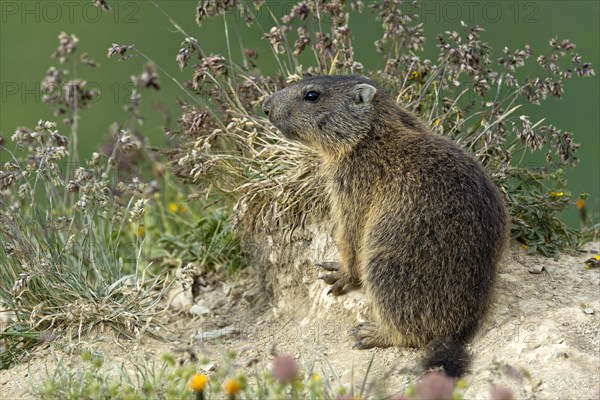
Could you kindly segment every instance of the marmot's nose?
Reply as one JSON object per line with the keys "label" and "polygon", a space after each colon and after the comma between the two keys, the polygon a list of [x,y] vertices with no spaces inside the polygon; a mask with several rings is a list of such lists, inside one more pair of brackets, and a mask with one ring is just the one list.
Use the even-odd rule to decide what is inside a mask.
{"label": "marmot's nose", "polygon": [[271,105],[272,101],[271,102],[272,96],[272,95],[266,98],[263,103],[263,111],[268,117],[271,109]]}

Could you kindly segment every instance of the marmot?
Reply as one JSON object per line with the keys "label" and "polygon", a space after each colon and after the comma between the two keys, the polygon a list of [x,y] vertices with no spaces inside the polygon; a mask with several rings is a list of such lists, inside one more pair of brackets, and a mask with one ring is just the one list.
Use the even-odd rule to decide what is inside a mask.
{"label": "marmot", "polygon": [[320,264],[331,273],[322,277],[331,287],[330,292],[337,296],[359,286],[364,289],[374,309],[374,321],[360,324],[351,331],[358,348],[397,346],[426,347],[430,349],[423,363],[426,369],[442,367],[447,375],[456,377],[466,373],[469,361],[465,346],[474,335],[488,307],[498,264],[508,238],[508,217],[503,197],[477,161],[458,145],[430,131],[416,116],[397,105],[392,97],[373,81],[360,76],[319,76],[302,80],[268,97],[262,106],[269,119],[285,137],[316,149],[322,156],[327,189],[331,202],[332,216],[337,226],[336,236],[341,262]]}

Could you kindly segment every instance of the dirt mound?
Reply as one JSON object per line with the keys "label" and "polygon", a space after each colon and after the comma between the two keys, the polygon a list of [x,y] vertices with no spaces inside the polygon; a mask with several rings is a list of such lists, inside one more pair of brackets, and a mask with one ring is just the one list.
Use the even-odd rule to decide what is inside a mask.
{"label": "dirt mound", "polygon": [[[556,398],[596,398],[600,387],[600,269],[585,269],[584,261],[599,252],[600,242],[587,245],[588,252],[577,255],[563,255],[557,260],[529,255],[514,242],[501,263],[492,309],[470,348],[473,353],[472,373],[465,378],[468,382],[467,398],[489,398],[490,381],[503,381],[521,397]],[[347,331],[358,322],[370,319],[368,304],[362,293],[356,292],[337,298],[326,295],[328,286],[317,279],[318,271],[311,262],[334,259],[335,249],[328,232],[307,229],[303,235],[292,239],[293,244],[270,254],[273,269],[266,273],[274,293],[276,303],[267,321],[280,333],[268,338],[258,334],[254,339],[262,343],[270,341],[277,344],[278,350],[327,366],[347,377],[354,371],[355,381],[365,373],[372,356],[374,360],[371,371],[372,377],[385,379],[391,389],[401,390],[406,382],[416,378],[422,352],[415,349],[374,349],[366,351],[354,350]]]}

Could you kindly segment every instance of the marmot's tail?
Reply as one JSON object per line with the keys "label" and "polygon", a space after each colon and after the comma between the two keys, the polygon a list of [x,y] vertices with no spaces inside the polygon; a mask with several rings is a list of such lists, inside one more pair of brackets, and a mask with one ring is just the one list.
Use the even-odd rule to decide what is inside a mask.
{"label": "marmot's tail", "polygon": [[424,366],[427,370],[442,367],[446,375],[450,377],[459,377],[466,373],[469,365],[470,358],[465,348],[465,342],[451,338],[446,338],[442,339],[436,339],[427,344],[428,352],[424,361]]}

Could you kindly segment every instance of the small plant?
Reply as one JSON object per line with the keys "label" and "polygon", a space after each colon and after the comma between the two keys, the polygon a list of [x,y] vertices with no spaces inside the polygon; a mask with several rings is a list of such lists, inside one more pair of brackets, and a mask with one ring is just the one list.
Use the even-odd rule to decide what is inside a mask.
{"label": "small plant", "polygon": [[48,399],[77,399],[81,398],[94,399],[128,399],[151,398],[161,399],[174,398],[181,398],[184,394],[189,393],[188,382],[194,371],[193,366],[177,367],[170,361],[175,359],[170,355],[164,355],[161,363],[140,361],[132,365],[132,370],[126,370],[124,366],[112,369],[106,366],[102,356],[85,350],[81,356],[81,366],[75,370],[66,367],[64,360],[57,360],[56,369],[46,372],[46,377],[41,384],[35,385],[32,389],[33,394]]}
{"label": "small plant", "polygon": [[[159,300],[165,284],[164,279],[148,281],[144,276],[139,255],[141,243],[127,234],[129,226],[137,224],[144,212],[146,200],[133,195],[123,205],[120,198],[113,195],[114,186],[110,183],[110,160],[96,160],[76,169],[72,179],[65,179],[61,168],[67,155],[67,139],[59,134],[53,123],[40,121],[34,130],[19,129],[13,137],[18,146],[27,150],[27,155],[8,162],[0,175],[3,180],[3,190],[17,188],[8,192],[2,199],[3,208],[0,215],[2,246],[0,250],[0,298],[7,309],[13,312],[15,321],[22,328],[3,331],[0,336],[15,344],[6,350],[13,353],[28,347],[18,343],[14,334],[27,326],[27,331],[66,333],[70,335],[81,335],[100,325],[107,325],[128,336],[135,336],[145,329],[157,311],[154,307]],[[143,191],[143,184],[135,183],[137,191]]]}
{"label": "small plant", "polygon": [[[147,279],[142,252],[143,238],[136,234],[148,204],[151,185],[144,183],[140,177],[129,175],[127,180],[120,180],[119,164],[123,156],[145,148],[131,125],[125,124],[114,132],[114,144],[108,154],[94,153],[89,161],[80,160],[77,151],[79,111],[90,104],[97,94],[82,79],[70,80],[68,72],[51,67],[42,83],[43,99],[70,130],[69,135],[62,135],[55,122],[40,120],[34,128],[18,128],[12,138],[16,148],[12,151],[5,147],[0,148],[9,158],[0,171],[0,284],[0,302],[3,312],[11,315],[0,333],[1,342],[0,367],[6,368],[37,344],[55,340],[58,336],[79,337],[100,326],[107,326],[128,337],[136,337],[156,324],[153,317],[160,311],[155,307],[166,287],[166,275]],[[62,32],[59,36],[60,45],[54,55],[61,64],[71,60],[75,65],[96,66],[85,54],[77,59],[77,37]],[[135,114],[143,84],[134,77],[134,97],[138,100],[129,107]]]}
{"label": "small plant", "polygon": [[[42,82],[43,99],[71,132],[63,136],[56,122],[40,120],[34,128],[18,128],[12,137],[14,152],[0,143],[0,149],[11,157],[0,169],[0,262],[0,311],[11,317],[0,334],[1,341],[0,366],[6,368],[39,343],[51,341],[61,335],[81,337],[95,328],[108,326],[129,338],[151,332],[161,308],[156,307],[169,283],[169,277],[174,267],[195,263],[201,272],[220,270],[235,272],[246,264],[238,238],[234,235],[223,207],[210,206],[203,201],[192,201],[166,171],[159,155],[150,150],[141,129],[143,118],[139,111],[144,90],[160,90],[160,81],[152,64],[147,64],[140,76],[132,76],[133,90],[125,109],[129,116],[125,123],[113,123],[109,140],[101,151],[93,154],[89,160],[81,160],[77,151],[80,109],[88,107],[97,94],[83,79],[69,80],[69,71],[51,66]],[[64,33],[59,34],[59,47],[53,56],[62,64],[70,61],[76,66],[98,66],[85,54],[77,57],[78,37]]]}
{"label": "small plant", "polygon": [[241,270],[246,264],[246,258],[238,237],[232,232],[229,214],[223,207],[207,206],[202,201],[194,200],[192,196],[185,193],[185,188],[168,174],[163,178],[164,186],[162,190],[154,194],[154,199],[143,219],[141,236],[143,236],[146,243],[147,254],[143,255],[147,259],[151,260],[157,265],[151,269],[157,274],[192,263],[198,265],[197,273],[203,273],[223,270],[230,273]]}
{"label": "small plant", "polygon": [[[390,395],[383,382],[371,382],[368,372],[357,380],[363,383],[356,387],[335,379],[329,380],[326,370],[322,376],[311,370],[303,371],[289,355],[275,355],[269,368],[243,372],[235,370],[235,354],[230,351],[222,366],[207,374],[201,371],[208,361],[177,360],[172,354],[163,354],[159,363],[136,360],[130,368],[111,369],[106,366],[102,357],[86,351],[81,356],[82,366],[74,370],[67,368],[60,359],[54,372],[46,372],[46,378],[33,387],[34,394],[47,399],[74,399],[78,398],[97,399],[133,399],[144,398],[163,399],[188,397],[205,400],[226,398],[240,400],[295,399],[333,400],[383,398],[410,400],[441,399],[461,399],[466,386],[464,380],[457,381],[436,373],[427,374],[418,382],[408,385],[403,393]],[[508,388],[491,386],[491,393],[513,394]],[[332,371],[332,378],[337,375]]]}
{"label": "small plant", "polygon": [[512,226],[512,237],[521,241],[525,250],[531,255],[538,251],[547,256],[557,256],[560,250],[576,248],[578,244],[579,232],[575,229],[567,227],[559,218],[556,211],[566,208],[571,202],[572,196],[566,189],[566,182],[562,169],[557,169],[550,173],[537,171],[533,168],[512,168],[507,179],[507,189],[509,200],[513,205]]}

